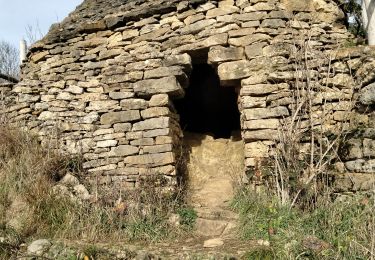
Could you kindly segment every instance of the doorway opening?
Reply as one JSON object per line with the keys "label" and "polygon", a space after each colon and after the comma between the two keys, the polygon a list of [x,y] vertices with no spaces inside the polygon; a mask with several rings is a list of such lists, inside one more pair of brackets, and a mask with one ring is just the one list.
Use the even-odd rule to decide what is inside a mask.
{"label": "doorway opening", "polygon": [[190,85],[186,90],[186,94],[184,98],[175,102],[176,109],[180,116],[180,124],[182,129],[187,132],[212,135],[215,138],[230,138],[233,132],[240,131],[240,114],[237,103],[237,94],[234,87],[224,87],[220,86],[220,80],[213,67],[207,64],[194,64],[190,80]]}

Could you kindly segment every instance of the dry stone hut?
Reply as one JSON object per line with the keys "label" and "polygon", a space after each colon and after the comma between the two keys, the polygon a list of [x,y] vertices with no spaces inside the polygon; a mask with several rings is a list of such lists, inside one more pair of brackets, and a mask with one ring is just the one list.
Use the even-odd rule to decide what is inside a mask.
{"label": "dry stone hut", "polygon": [[[184,174],[179,168],[184,132],[211,133],[214,139],[240,140],[241,149],[233,148],[244,156],[243,161],[236,158],[226,164],[241,163],[243,173],[248,172],[273,153],[273,148],[279,142],[284,123],[296,120],[302,125],[334,132],[354,122],[361,131],[350,139],[346,154],[331,167],[339,174],[340,189],[359,190],[368,188],[375,163],[375,136],[373,115],[375,50],[368,47],[351,47],[355,41],[345,26],[345,15],[333,0],[229,0],[217,1],[195,0],[188,1],[166,0],[86,0],[60,24],[53,25],[46,37],[32,46],[22,69],[22,81],[11,90],[17,98],[14,106],[7,105],[5,110],[10,122],[23,122],[26,128],[37,133],[44,143],[52,143],[69,154],[80,154],[84,157],[89,180],[111,190],[133,188],[143,175],[164,175],[171,186],[176,185],[177,177]],[[310,116],[302,115],[298,109],[301,99],[308,97]],[[193,143],[195,147],[205,142],[203,138]]]}

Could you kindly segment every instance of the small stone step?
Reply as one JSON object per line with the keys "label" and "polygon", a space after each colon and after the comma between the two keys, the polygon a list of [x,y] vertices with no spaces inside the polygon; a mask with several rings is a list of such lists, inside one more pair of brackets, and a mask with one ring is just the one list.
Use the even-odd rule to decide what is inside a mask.
{"label": "small stone step", "polygon": [[201,208],[195,208],[196,213],[197,211],[197,216],[200,218],[208,219],[213,220],[238,220],[238,214],[237,214],[232,211],[226,209],[218,208],[211,208],[203,207]]}
{"label": "small stone step", "polygon": [[212,220],[200,218],[197,218],[196,221],[195,225],[196,233],[201,236],[208,237],[217,237],[222,235],[226,229],[230,222],[222,220]]}

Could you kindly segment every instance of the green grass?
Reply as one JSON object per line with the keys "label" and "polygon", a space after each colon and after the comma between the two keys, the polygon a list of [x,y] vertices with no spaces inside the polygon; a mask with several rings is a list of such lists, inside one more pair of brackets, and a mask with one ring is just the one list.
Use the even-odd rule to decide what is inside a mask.
{"label": "green grass", "polygon": [[[305,211],[279,206],[277,200],[263,195],[258,195],[247,189],[242,189],[237,195],[231,206],[240,214],[240,230],[242,238],[246,240],[260,239],[270,241],[271,246],[268,248],[260,248],[254,251],[248,252],[248,259],[266,259],[275,255],[280,259],[369,259],[371,255],[370,251],[373,250],[373,244],[375,241],[375,214],[373,200],[366,195],[356,195],[343,200],[329,201],[328,199],[320,203],[316,209],[309,211]],[[302,242],[309,236],[313,236],[322,241],[327,242],[330,246],[320,251],[315,251],[305,247]]]}

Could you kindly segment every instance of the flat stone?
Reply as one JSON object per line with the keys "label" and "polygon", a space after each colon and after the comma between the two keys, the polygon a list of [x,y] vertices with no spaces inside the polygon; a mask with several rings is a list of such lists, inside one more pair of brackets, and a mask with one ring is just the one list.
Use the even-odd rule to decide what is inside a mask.
{"label": "flat stone", "polygon": [[285,117],[289,116],[289,112],[287,108],[282,106],[278,107],[270,108],[260,108],[246,109],[242,112],[245,116],[246,120],[262,119],[267,118]]}
{"label": "flat stone", "polygon": [[139,155],[133,156],[129,156],[124,159],[124,161],[128,166],[132,165],[136,166],[136,165],[149,167],[160,166],[171,164],[175,162],[174,154],[171,152],[166,152],[168,153],[152,154]]}
{"label": "flat stone", "polygon": [[160,145],[146,146],[143,148],[143,152],[146,154],[153,154],[158,153],[171,152],[173,148],[172,144],[163,144],[165,145]]}
{"label": "flat stone", "polygon": [[152,96],[149,102],[149,106],[152,107],[161,107],[169,105],[169,96],[166,94],[157,94]]}
{"label": "flat stone", "polygon": [[129,110],[131,111],[113,112],[106,113],[102,115],[100,120],[101,124],[106,125],[110,125],[116,123],[121,123],[135,121],[141,119],[140,112],[137,110]]}
{"label": "flat stone", "polygon": [[219,46],[221,47],[213,47],[209,50],[208,57],[208,63],[216,63],[230,61],[240,60],[245,58],[244,55],[244,49],[242,48],[229,47],[227,48],[223,47]]}
{"label": "flat stone", "polygon": [[224,245],[224,241],[220,238],[213,238],[215,239],[211,239],[204,241],[203,247],[206,248],[211,248],[218,247]]}
{"label": "flat stone", "polygon": [[110,92],[109,95],[110,98],[113,99],[117,100],[126,99],[134,97],[135,94],[131,92]]}
{"label": "flat stone", "polygon": [[155,94],[159,94],[164,93],[171,95],[169,96],[177,97],[181,97],[185,94],[183,89],[177,80],[176,77],[172,76],[171,77],[167,77],[159,79],[152,79],[139,81],[135,83],[134,84],[134,90],[137,95],[142,96],[147,96],[145,97],[151,96]]}
{"label": "flat stone", "polygon": [[52,244],[49,240],[45,239],[42,239],[34,241],[27,247],[27,252],[32,255],[42,256],[46,251],[47,252],[52,245]]}
{"label": "flat stone", "polygon": [[227,80],[232,80],[245,78],[251,75],[252,71],[251,65],[250,61],[244,60],[239,60],[241,61],[236,61],[223,63],[218,66],[218,73],[220,80],[224,81]]}
{"label": "flat stone", "polygon": [[101,148],[112,147],[117,145],[118,141],[114,140],[104,140],[106,141],[101,141],[97,142],[97,143],[96,147]]}
{"label": "flat stone", "polygon": [[361,89],[359,93],[359,102],[364,105],[370,105],[375,104],[375,83],[373,83]]}
{"label": "flat stone", "polygon": [[149,70],[145,71],[144,75],[144,79],[161,78],[171,76],[175,76],[177,77],[185,74],[181,66],[172,66],[170,67],[162,67],[151,70]]}
{"label": "flat stone", "polygon": [[245,133],[243,135],[243,139],[246,141],[253,141],[266,140],[275,141],[279,140],[279,132],[278,130],[270,129],[264,129],[260,130],[250,131],[245,131]]}
{"label": "flat stone", "polygon": [[143,119],[145,119],[157,117],[167,116],[171,113],[170,112],[169,108],[165,107],[153,107],[151,108],[146,109],[142,111],[141,110],[141,115]]}
{"label": "flat stone", "polygon": [[114,100],[102,100],[98,101],[91,101],[86,109],[88,111],[102,111],[119,108],[119,102]]}
{"label": "flat stone", "polygon": [[137,99],[133,98],[135,99],[125,99],[120,101],[120,105],[123,109],[127,110],[131,110],[146,109],[148,106],[148,101],[147,101],[143,99]]}
{"label": "flat stone", "polygon": [[120,145],[116,147],[113,147],[110,152],[111,155],[122,157],[122,156],[126,156],[136,154],[139,152],[139,148],[134,146],[128,145]]}
{"label": "flat stone", "polygon": [[243,124],[243,128],[246,129],[252,130],[261,129],[278,129],[280,126],[280,120],[278,119],[265,119],[261,120],[255,120],[245,121]]}
{"label": "flat stone", "polygon": [[170,118],[168,117],[161,117],[159,118],[153,118],[149,119],[133,124],[133,127],[132,131],[150,130],[155,129],[159,129],[168,128],[170,124]]}
{"label": "flat stone", "polygon": [[265,34],[259,34],[259,33],[257,34],[249,35],[237,38],[230,38],[229,40],[229,44],[235,46],[245,46],[250,45],[257,42],[264,42],[270,40],[271,38],[269,35]]}
{"label": "flat stone", "polygon": [[228,6],[221,7],[209,10],[208,12],[207,10],[206,17],[209,18],[214,18],[218,16],[221,16],[235,13],[240,11],[240,9],[238,7],[234,6]]}

